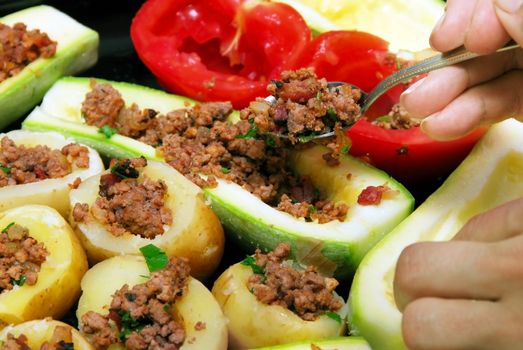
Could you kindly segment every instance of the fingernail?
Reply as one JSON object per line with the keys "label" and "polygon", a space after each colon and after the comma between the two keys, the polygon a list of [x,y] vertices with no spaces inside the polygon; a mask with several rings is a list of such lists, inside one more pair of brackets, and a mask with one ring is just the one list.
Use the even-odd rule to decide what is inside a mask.
{"label": "fingernail", "polygon": [[424,82],[426,78],[422,78],[413,84],[408,87],[402,94],[403,95],[407,95],[411,93],[416,89]]}
{"label": "fingernail", "polygon": [[494,0],[494,5],[503,11],[509,13],[514,13],[518,11],[522,6],[523,4],[523,0]]}
{"label": "fingernail", "polygon": [[439,30],[439,29],[442,25],[444,21],[446,15],[446,11],[445,11],[436,23],[433,29],[433,32]]}
{"label": "fingernail", "polygon": [[429,134],[431,133],[427,132],[427,123],[430,123],[438,119],[438,117],[439,113],[435,113],[425,118],[421,121],[420,128],[425,134]]}

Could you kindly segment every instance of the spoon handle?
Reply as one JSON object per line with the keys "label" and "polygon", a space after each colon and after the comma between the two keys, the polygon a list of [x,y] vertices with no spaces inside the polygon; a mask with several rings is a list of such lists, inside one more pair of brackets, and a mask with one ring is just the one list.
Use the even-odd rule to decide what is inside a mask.
{"label": "spoon handle", "polygon": [[[416,76],[425,73],[475,58],[480,55],[469,51],[468,51],[462,46],[444,53],[438,54],[423,60],[413,65],[398,71],[383,80],[365,97],[361,108],[362,114],[384,93],[391,88]],[[520,47],[514,41],[510,41],[503,47],[497,50],[496,52],[501,52],[514,49]]]}

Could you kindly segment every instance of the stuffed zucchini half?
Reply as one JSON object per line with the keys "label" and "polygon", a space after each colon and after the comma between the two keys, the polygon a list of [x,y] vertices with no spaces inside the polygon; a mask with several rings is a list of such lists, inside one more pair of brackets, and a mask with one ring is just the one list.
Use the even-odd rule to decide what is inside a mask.
{"label": "stuffed zucchini half", "polygon": [[[152,243],[166,252],[168,256],[182,256],[188,258],[192,274],[198,278],[206,278],[215,270],[221,259],[224,247],[224,236],[223,229],[216,215],[205,203],[203,192],[198,187],[167,164],[138,158],[114,163],[110,170],[92,177],[81,183],[77,189],[71,190],[70,197],[71,212],[70,221],[80,238],[92,264],[116,255],[129,254],[140,255],[140,248]],[[124,171],[135,172],[135,177],[123,175]],[[131,161],[137,163],[142,162],[141,167],[131,165]],[[121,203],[128,200],[132,201],[123,208]]]}
{"label": "stuffed zucchini half", "polygon": [[[235,183],[218,178],[218,186],[203,188],[213,207],[230,236],[252,252],[259,246],[265,251],[274,249],[279,242],[284,241],[291,243],[294,256],[303,263],[319,266],[327,272],[341,278],[349,277],[369,249],[413,210],[413,198],[404,187],[386,174],[357,159],[344,154],[340,155],[340,166],[328,167],[322,157],[326,149],[320,145],[294,152],[290,158],[291,167],[298,176],[309,178],[315,187],[326,194],[328,200],[346,203],[350,208],[344,221],[333,220],[327,223],[321,224],[314,220],[299,219],[262,202],[259,198]],[[23,123],[23,129],[57,131],[72,137],[97,149],[104,154],[118,157],[142,155],[149,159],[161,159],[161,154],[153,147],[117,133],[108,137],[97,127],[87,125],[81,113],[82,104],[93,83],[88,79],[67,77],[57,82],[46,95],[41,105],[34,110]],[[130,84],[110,82],[112,86],[119,91],[126,105],[139,104],[140,108],[150,108],[162,114],[174,109],[186,107],[191,102],[185,98]],[[387,198],[374,205],[361,205],[357,203],[358,196],[367,188],[385,186],[389,189]]]}
{"label": "stuffed zucchini half", "polygon": [[[227,350],[227,328],[225,319],[219,306],[208,289],[197,280],[189,276],[179,276],[184,273],[179,261],[174,264],[174,270],[165,273],[160,270],[151,274],[143,256],[128,256],[122,255],[105,260],[91,268],[85,275],[82,281],[82,293],[76,314],[78,318],[80,331],[99,349],[101,344],[96,344],[98,331],[106,332],[104,348],[111,344],[109,349],[124,349],[125,342],[142,337],[142,331],[149,334],[148,340],[155,339],[160,348],[167,345],[167,339],[181,350],[205,349],[212,350]],[[175,283],[161,284],[156,283],[171,277]],[[89,326],[93,320],[104,325],[98,328]],[[163,324],[162,333],[154,334],[154,329],[159,329],[158,323]],[[178,295],[173,301],[169,299],[174,290]],[[120,304],[118,300],[123,294],[126,304]],[[131,310],[137,304],[143,304],[145,300],[146,305]],[[112,323],[118,321],[118,330]],[[179,285],[184,278],[183,286]],[[150,295],[145,293],[152,291]]]}
{"label": "stuffed zucchini half", "polygon": [[0,18],[0,23],[11,26],[17,23],[22,23],[26,25],[28,30],[37,29],[48,35],[51,40],[56,41],[56,51],[53,56],[46,58],[41,57],[32,62],[15,75],[4,80],[0,84],[0,129],[9,124],[28,111],[40,101],[45,93],[57,79],[65,75],[71,75],[84,70],[95,64],[97,60],[99,38],[97,33],[81,24],[65,14],[49,6],[35,6]]}
{"label": "stuffed zucchini half", "polygon": [[454,171],[440,188],[432,195],[412,214],[369,252],[360,265],[353,281],[349,299],[351,313],[349,322],[353,333],[363,335],[373,349],[405,349],[401,334],[401,314],[396,307],[393,295],[393,281],[396,262],[401,252],[406,246],[419,241],[438,241],[451,239],[469,219],[475,215],[508,201],[523,196],[523,145],[520,141],[523,137],[523,124],[514,120],[508,120],[492,127],[458,168]]}
{"label": "stuffed zucchini half", "polygon": [[98,153],[94,149],[76,144],[73,138],[66,139],[63,135],[53,132],[35,132],[24,130],[15,130],[4,134],[0,134],[1,143],[0,148],[1,162],[0,187],[0,211],[27,204],[38,204],[52,207],[65,217],[69,215],[69,205],[68,196],[70,189],[83,180],[104,170],[104,165]]}
{"label": "stuffed zucchini half", "polygon": [[15,344],[23,348],[22,344],[28,346],[28,349],[40,349],[45,348],[45,343],[51,349],[59,349],[64,350],[68,349],[85,350],[95,350],[80,333],[73,327],[65,323],[47,318],[49,319],[35,320],[26,322],[16,325],[11,325],[3,329],[0,333],[0,345],[8,347]]}
{"label": "stuffed zucchini half", "polygon": [[[0,213],[0,226],[2,230],[0,243],[3,247],[2,258],[11,261],[11,268],[5,272],[10,278],[10,283],[4,286],[6,279],[2,281],[2,290],[0,294],[0,329],[9,324],[17,324],[30,320],[48,317],[59,318],[63,316],[78,299],[80,292],[80,281],[87,269],[87,260],[83,249],[78,239],[66,221],[53,209],[48,207],[35,205],[27,205],[8,210]],[[13,258],[8,258],[11,253]],[[1,265],[5,269],[7,265]]]}

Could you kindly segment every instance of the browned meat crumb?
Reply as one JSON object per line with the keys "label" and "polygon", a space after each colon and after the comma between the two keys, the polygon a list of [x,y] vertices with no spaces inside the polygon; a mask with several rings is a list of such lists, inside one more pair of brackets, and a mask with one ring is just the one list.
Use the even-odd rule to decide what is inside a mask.
{"label": "browned meat crumb", "polygon": [[77,189],[81,183],[82,181],[80,177],[78,177],[71,183],[67,185],[72,189]]}
{"label": "browned meat crumb", "polygon": [[376,119],[372,122],[373,124],[386,129],[409,129],[420,125],[420,120],[411,118],[407,111],[399,104],[395,104],[387,115],[380,117]]}
{"label": "browned meat crumb", "polygon": [[343,306],[343,302],[332,293],[338,284],[336,279],[321,276],[313,266],[308,266],[302,270],[298,270],[290,264],[285,262],[290,253],[290,246],[286,243],[280,243],[273,251],[263,255],[260,250],[256,250],[254,257],[257,265],[263,269],[263,274],[254,273],[249,279],[247,286],[260,302],[271,305],[280,305],[290,310],[303,319],[310,321],[314,320],[320,315],[328,311],[335,312]]}
{"label": "browned meat crumb", "polygon": [[10,290],[16,285],[32,285],[36,284],[41,266],[48,256],[48,252],[42,243],[37,242],[35,239],[29,236],[28,229],[13,222],[1,231],[0,236],[0,292],[6,290]]}
{"label": "browned meat crumb", "polygon": [[358,196],[357,203],[361,205],[380,205],[383,195],[389,192],[394,192],[386,185],[381,185],[379,186],[369,186],[363,189],[361,193]]}
{"label": "browned meat crumb", "polygon": [[[120,236],[127,232],[147,238],[151,238],[164,233],[164,226],[172,224],[172,212],[165,204],[168,188],[163,180],[154,180],[144,175],[138,178],[138,169],[145,167],[147,163],[144,157],[129,160],[125,159],[112,163],[112,173],[102,175],[100,179],[99,197],[97,197],[91,211],[94,218],[104,225],[109,232],[116,236]],[[84,203],[76,203],[73,209],[73,218],[78,222],[83,222],[87,220],[89,213],[89,206]],[[115,166],[130,172],[136,171],[135,177],[123,178],[114,172]]]}
{"label": "browned meat crumb", "polygon": [[171,309],[173,304],[186,293],[190,270],[187,260],[183,258],[171,257],[167,267],[161,270],[152,273],[148,281],[130,288],[126,285],[114,293],[108,315],[101,315],[91,311],[82,316],[82,330],[87,336],[92,345],[97,349],[106,349],[110,345],[122,340],[125,344],[125,348],[129,350],[136,350],[179,349],[185,341],[186,334],[181,321],[177,319],[175,314]]}
{"label": "browned meat crumb", "polygon": [[124,105],[124,101],[119,92],[109,84],[98,84],[93,81],[91,83],[92,90],[87,94],[81,108],[81,112],[87,124],[99,127],[106,125],[113,127],[115,126],[118,115],[121,109]]}
{"label": "browned meat crumb", "polygon": [[[263,130],[288,135],[291,143],[297,143],[300,137],[309,135],[313,133],[319,134],[335,130],[335,126],[345,126],[353,124],[361,115],[358,103],[361,97],[361,91],[346,84],[337,87],[329,88],[326,80],[317,78],[313,70],[309,68],[305,68],[295,71],[286,71],[282,73],[281,80],[271,82],[266,90],[277,99],[275,103],[264,102],[268,105],[267,109],[258,108],[254,111],[251,107],[252,116],[246,117],[249,119],[254,118],[258,127]],[[259,100],[253,103],[259,104],[265,101]],[[259,124],[258,120],[264,120],[263,124]]]}
{"label": "browned meat crumb", "polygon": [[199,321],[195,324],[194,328],[196,331],[200,331],[206,329],[206,323],[204,322]]}
{"label": "browned meat crumb", "polygon": [[70,144],[65,146],[60,150],[39,145],[34,147],[17,146],[14,142],[5,135],[0,141],[0,187],[34,182],[50,178],[60,178],[69,175],[72,171],[73,164],[81,168],[85,168],[89,166],[89,152],[86,147],[75,144]]}
{"label": "browned meat crumb", "polygon": [[50,39],[46,33],[41,32],[37,29],[29,30],[28,32],[26,25],[22,23],[17,23],[12,26],[0,23],[0,59],[0,82],[18,74],[26,66],[40,57],[47,58],[54,56],[57,46],[57,42]]}

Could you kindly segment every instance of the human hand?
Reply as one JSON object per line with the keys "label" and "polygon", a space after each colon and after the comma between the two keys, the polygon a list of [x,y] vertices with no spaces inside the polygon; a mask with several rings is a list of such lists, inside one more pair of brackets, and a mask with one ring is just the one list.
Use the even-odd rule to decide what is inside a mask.
{"label": "human hand", "polygon": [[402,329],[404,341],[409,349],[523,349],[523,198],[507,203],[473,218],[459,231],[451,242],[424,242],[411,245],[402,252],[397,263],[394,281],[394,293],[397,306],[403,312]]}
{"label": "human hand", "polygon": [[[509,117],[515,117],[523,121],[523,50],[519,49],[483,57],[457,65],[431,72],[426,78],[416,83],[401,96],[401,103],[413,117],[424,118],[421,127],[430,136],[436,139],[444,140],[457,138],[466,134],[478,126],[493,123]],[[511,38],[523,47],[523,2],[519,0],[448,0],[446,12],[433,31],[430,40],[434,49],[444,52],[463,45],[469,50],[482,54],[493,53]]]}

